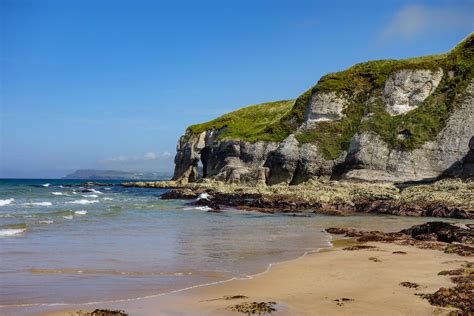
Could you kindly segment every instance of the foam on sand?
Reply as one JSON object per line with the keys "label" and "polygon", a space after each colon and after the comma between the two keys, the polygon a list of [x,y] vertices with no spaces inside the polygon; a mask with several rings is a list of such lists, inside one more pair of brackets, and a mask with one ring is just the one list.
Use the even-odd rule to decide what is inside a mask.
{"label": "foam on sand", "polygon": [[85,215],[88,213],[88,212],[84,210],[81,210],[73,212],[76,214],[74,215],[80,215],[78,216]]}
{"label": "foam on sand", "polygon": [[5,237],[18,235],[26,231],[26,228],[21,228],[23,229],[0,229],[0,237]]}
{"label": "foam on sand", "polygon": [[12,203],[13,201],[14,203],[14,199],[12,198],[8,199],[0,200],[0,206],[4,206]]}
{"label": "foam on sand", "polygon": [[68,202],[65,203],[72,204],[88,204],[99,203],[99,200],[90,200],[83,199],[79,200],[76,200]]}
{"label": "foam on sand", "polygon": [[30,203],[25,203],[22,205],[29,206],[50,206],[53,204],[50,202],[28,202]]}

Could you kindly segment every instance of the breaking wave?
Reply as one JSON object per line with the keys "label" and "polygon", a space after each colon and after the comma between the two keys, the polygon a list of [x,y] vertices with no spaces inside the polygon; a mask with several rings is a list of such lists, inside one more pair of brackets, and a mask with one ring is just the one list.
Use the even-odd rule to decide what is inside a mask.
{"label": "breaking wave", "polygon": [[50,202],[28,202],[30,203],[25,203],[22,205],[31,206],[50,206],[53,204]]}
{"label": "breaking wave", "polygon": [[79,200],[76,200],[68,202],[65,203],[72,204],[88,204],[99,203],[99,200],[90,200],[83,199]]}
{"label": "breaking wave", "polygon": [[4,206],[12,203],[13,201],[14,203],[14,199],[13,198],[9,198],[11,199],[0,200],[0,206]]}
{"label": "breaking wave", "polygon": [[19,229],[0,229],[0,237],[2,237],[13,236],[18,235],[26,231],[26,228],[23,228]]}

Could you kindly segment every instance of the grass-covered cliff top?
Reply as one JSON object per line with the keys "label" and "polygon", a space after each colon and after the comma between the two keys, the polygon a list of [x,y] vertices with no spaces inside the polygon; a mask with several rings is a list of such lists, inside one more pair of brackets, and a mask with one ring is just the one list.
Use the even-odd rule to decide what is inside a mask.
{"label": "grass-covered cliff top", "polygon": [[[344,117],[341,121],[320,122],[312,129],[295,135],[301,143],[314,143],[318,145],[326,159],[336,159],[343,151],[348,149],[351,138],[356,132],[369,131],[379,134],[393,149],[410,150],[421,147],[426,142],[434,139],[444,126],[453,110],[462,100],[462,92],[474,77],[474,33],[472,33],[448,53],[400,60],[387,60],[371,61],[355,65],[342,72],[327,74],[320,79],[317,84],[298,97],[295,101],[284,101],[264,104],[241,109],[204,124],[194,125],[188,128],[188,132],[197,133],[207,129],[217,129],[226,128],[220,137],[254,142],[260,140],[280,142],[293,132],[303,123],[305,110],[313,93],[332,91],[347,98],[350,104],[343,110]],[[443,69],[444,75],[435,92],[431,95],[416,109],[401,115],[391,116],[386,111],[381,96],[384,85],[390,73],[403,69],[434,69]],[[400,132],[407,132],[411,136],[404,139],[398,137]],[[371,113],[370,118],[362,120],[366,113]]]}
{"label": "grass-covered cliff top", "polygon": [[253,142],[261,140],[265,141],[269,141],[273,140],[272,135],[265,131],[267,127],[278,122],[281,118],[291,110],[294,104],[294,100],[286,100],[282,101],[271,102],[254,105],[242,108],[224,115],[211,121],[205,123],[193,125],[187,128],[189,133],[198,134],[208,130],[222,130],[217,139],[237,139],[245,141]]}

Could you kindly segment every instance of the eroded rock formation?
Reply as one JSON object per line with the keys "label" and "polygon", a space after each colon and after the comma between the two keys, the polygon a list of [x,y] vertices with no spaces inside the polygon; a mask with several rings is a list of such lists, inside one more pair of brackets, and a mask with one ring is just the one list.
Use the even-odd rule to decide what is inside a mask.
{"label": "eroded rock formation", "polygon": [[[437,58],[429,67],[415,59],[409,67],[403,68],[407,63],[403,61],[395,65],[392,61],[355,66],[340,74],[333,74],[323,77],[317,85],[298,98],[290,115],[282,118],[283,125],[268,131],[291,130],[277,141],[259,140],[246,141],[219,136],[227,127],[212,129],[199,133],[193,133],[188,129],[178,142],[174,180],[191,183],[202,177],[233,183],[262,184],[298,184],[321,176],[368,181],[383,181],[396,182],[434,180],[441,176],[474,177],[474,79],[470,67],[474,53],[474,35],[470,36],[451,52],[441,64]],[[450,54],[458,53],[455,59],[449,59]],[[386,72],[376,73],[383,66]],[[202,172],[197,168],[202,163]]]}

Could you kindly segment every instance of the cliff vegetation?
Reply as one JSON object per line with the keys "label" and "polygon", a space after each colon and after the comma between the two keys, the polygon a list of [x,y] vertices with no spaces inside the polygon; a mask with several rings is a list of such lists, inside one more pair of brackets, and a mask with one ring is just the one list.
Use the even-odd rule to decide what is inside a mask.
{"label": "cliff vegetation", "polygon": [[[378,134],[392,149],[409,150],[419,148],[425,143],[434,139],[443,128],[453,111],[463,98],[462,92],[474,77],[474,32],[446,54],[428,56],[399,60],[385,60],[371,61],[355,65],[342,72],[327,74],[320,79],[317,84],[302,94],[295,100],[272,102],[243,108],[206,123],[190,126],[187,131],[191,135],[212,129],[223,130],[217,139],[232,139],[252,142],[261,141],[269,141],[280,142],[293,132],[300,144],[309,143],[317,144],[326,159],[336,159],[343,151],[348,149],[351,139],[356,133],[370,131]],[[404,114],[392,116],[385,109],[382,96],[385,83],[390,74],[396,71],[406,69],[443,70],[443,76],[436,90],[417,108]],[[346,98],[350,102],[343,110],[343,118],[336,121],[319,121],[309,129],[297,129],[303,124],[306,108],[312,95],[318,92],[333,92]],[[399,137],[401,133],[410,137]]]}

